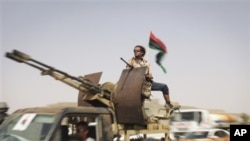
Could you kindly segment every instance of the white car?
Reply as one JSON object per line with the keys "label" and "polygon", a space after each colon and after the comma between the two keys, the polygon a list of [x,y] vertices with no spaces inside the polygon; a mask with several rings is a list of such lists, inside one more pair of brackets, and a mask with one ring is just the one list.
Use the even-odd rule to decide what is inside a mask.
{"label": "white car", "polygon": [[179,138],[179,141],[183,141],[200,140],[202,141],[204,138],[204,140],[211,139],[218,139],[216,138],[220,139],[225,140],[229,139],[230,135],[229,131],[222,129],[209,129],[207,130],[201,130],[189,132],[185,133],[184,135]]}

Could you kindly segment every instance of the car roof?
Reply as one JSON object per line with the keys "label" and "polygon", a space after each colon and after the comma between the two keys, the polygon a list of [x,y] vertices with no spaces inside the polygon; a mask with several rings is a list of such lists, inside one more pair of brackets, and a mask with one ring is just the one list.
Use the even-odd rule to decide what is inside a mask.
{"label": "car roof", "polygon": [[109,113],[108,109],[107,108],[95,107],[71,107],[61,106],[58,106],[54,107],[34,107],[19,109],[12,113],[14,114],[23,113],[21,114],[28,113],[41,113],[39,114],[45,113],[54,114],[54,115],[62,112],[66,113],[70,112],[87,113]]}

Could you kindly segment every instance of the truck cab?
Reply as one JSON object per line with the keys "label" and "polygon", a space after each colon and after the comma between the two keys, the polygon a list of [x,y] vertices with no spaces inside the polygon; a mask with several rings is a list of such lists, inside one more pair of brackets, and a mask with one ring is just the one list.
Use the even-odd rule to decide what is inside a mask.
{"label": "truck cab", "polygon": [[105,141],[112,140],[114,136],[112,130],[112,117],[108,109],[104,108],[82,107],[41,107],[37,108],[31,108],[21,109],[16,111],[8,117],[0,127],[0,140],[3,141],[75,141],[79,140],[76,134],[76,130],[75,125],[80,121],[85,121],[89,123],[90,131],[89,136],[96,140],[100,140]]}

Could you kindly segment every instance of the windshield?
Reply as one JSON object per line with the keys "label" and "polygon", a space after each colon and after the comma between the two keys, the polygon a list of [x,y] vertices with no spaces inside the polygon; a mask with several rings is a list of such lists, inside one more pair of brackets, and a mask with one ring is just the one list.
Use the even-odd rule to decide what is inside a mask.
{"label": "windshield", "polygon": [[195,121],[200,122],[202,117],[201,116],[201,112],[181,112],[177,113],[174,113],[174,114],[171,119],[171,121]]}
{"label": "windshield", "polygon": [[51,126],[54,120],[54,119],[53,115],[48,115],[41,114],[30,113],[26,114],[13,114],[10,116],[8,118],[1,126],[0,129],[0,140],[3,141],[43,141],[48,133]]}

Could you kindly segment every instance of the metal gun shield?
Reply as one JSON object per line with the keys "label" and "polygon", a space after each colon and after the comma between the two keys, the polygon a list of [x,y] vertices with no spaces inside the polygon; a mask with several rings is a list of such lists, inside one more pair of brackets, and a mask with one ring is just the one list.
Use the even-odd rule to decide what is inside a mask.
{"label": "metal gun shield", "polygon": [[143,114],[142,102],[142,88],[143,82],[145,78],[145,74],[146,68],[144,67],[139,67],[141,68],[125,69],[124,69],[117,84],[117,86],[115,90],[114,98],[115,102],[115,110],[117,118],[118,123],[125,124],[145,124],[145,118]]}

